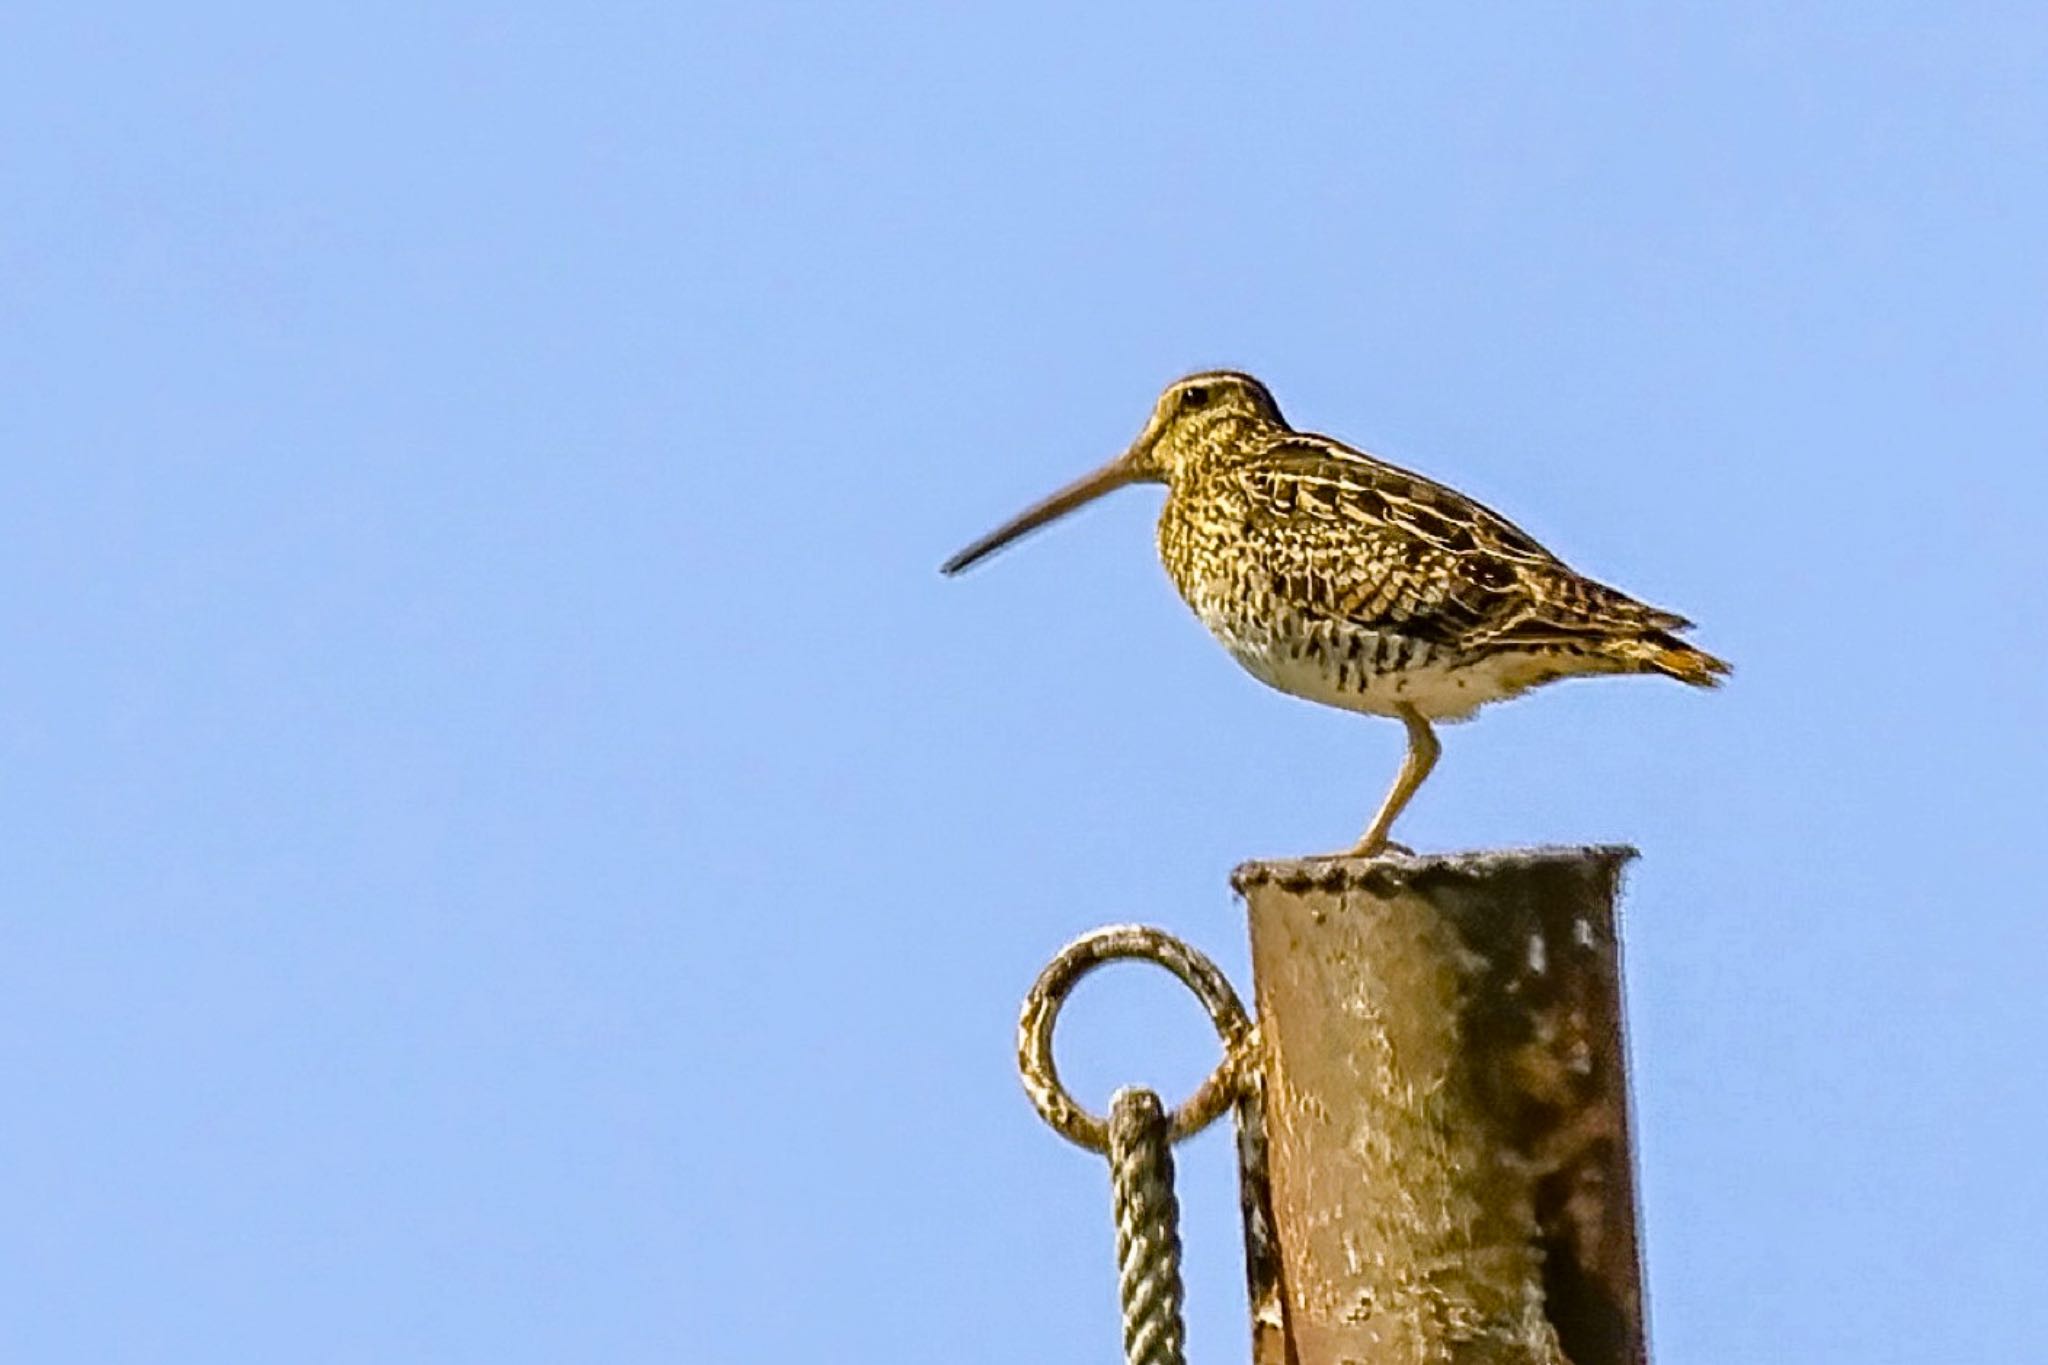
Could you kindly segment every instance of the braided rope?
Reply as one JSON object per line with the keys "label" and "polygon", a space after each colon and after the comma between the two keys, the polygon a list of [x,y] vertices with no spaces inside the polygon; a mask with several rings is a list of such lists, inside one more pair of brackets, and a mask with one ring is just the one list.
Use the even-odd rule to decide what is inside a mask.
{"label": "braided rope", "polygon": [[1108,1131],[1126,1365],[1183,1365],[1185,1357],[1181,1255],[1169,1122],[1160,1097],[1149,1089],[1126,1087],[1113,1096]]}
{"label": "braided rope", "polygon": [[[1182,1365],[1185,1347],[1178,1216],[1171,1145],[1201,1130],[1229,1107],[1236,1111],[1241,1203],[1253,1324],[1253,1365],[1297,1365],[1296,1353],[1286,1329],[1279,1253],[1270,1203],[1264,1108],[1256,1031],[1228,981],[1207,957],[1170,934],[1150,926],[1120,925],[1098,929],[1069,944],[1046,966],[1026,997],[1018,1024],[1018,1062],[1025,1090],[1041,1117],[1062,1136],[1089,1150],[1108,1154],[1111,1166],[1127,1365]],[[1053,1063],[1053,1035],[1061,1008],[1076,982],[1101,965],[1119,959],[1147,960],[1172,972],[1201,1000],[1223,1045],[1223,1058],[1195,1093],[1170,1113],[1155,1092],[1127,1087],[1115,1094],[1107,1121],[1089,1112],[1068,1094]]]}
{"label": "braided rope", "polygon": [[1257,1066],[1242,1067],[1235,1117],[1241,1216],[1245,1249],[1248,1297],[1253,1329],[1252,1365],[1300,1365],[1287,1325],[1282,1280],[1281,1252],[1271,1202],[1264,1076]]}

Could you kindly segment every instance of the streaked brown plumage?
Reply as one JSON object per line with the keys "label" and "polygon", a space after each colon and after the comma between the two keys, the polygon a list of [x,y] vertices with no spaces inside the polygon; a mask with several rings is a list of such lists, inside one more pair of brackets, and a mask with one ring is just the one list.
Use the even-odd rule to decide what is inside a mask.
{"label": "streaked brown plumage", "polygon": [[949,575],[1100,494],[1131,482],[1164,482],[1170,490],[1157,528],[1160,557],[1183,598],[1240,663],[1269,685],[1320,703],[1403,719],[1411,742],[1400,776],[1353,853],[1372,854],[1384,847],[1394,819],[1434,764],[1439,749],[1429,722],[1463,720],[1479,707],[1558,678],[1588,674],[1661,673],[1696,686],[1715,686],[1728,665],[1676,637],[1691,623],[1574,572],[1511,522],[1454,490],[1331,439],[1289,428],[1267,388],[1247,374],[1219,370],[1189,376],[1166,389],[1141,435],[1125,454],[970,546],[943,566]]}

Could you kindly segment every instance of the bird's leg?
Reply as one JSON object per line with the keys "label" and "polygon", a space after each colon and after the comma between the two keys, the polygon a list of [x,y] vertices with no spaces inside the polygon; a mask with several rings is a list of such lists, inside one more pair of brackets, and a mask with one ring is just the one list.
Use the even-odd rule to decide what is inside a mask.
{"label": "bird's leg", "polygon": [[1386,850],[1392,825],[1434,766],[1442,750],[1427,720],[1411,706],[1403,705],[1398,713],[1407,729],[1408,749],[1393,785],[1370,825],[1351,852],[1353,856],[1374,856]]}

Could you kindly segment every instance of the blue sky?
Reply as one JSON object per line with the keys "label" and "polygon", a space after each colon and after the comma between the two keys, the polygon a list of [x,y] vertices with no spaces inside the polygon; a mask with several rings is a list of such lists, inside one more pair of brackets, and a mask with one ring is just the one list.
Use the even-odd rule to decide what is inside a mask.
{"label": "blue sky", "polygon": [[[1645,1236],[1660,1361],[2024,1359],[2046,1334],[2041,839],[2048,331],[2048,17],[2016,6],[788,6],[14,6],[0,22],[0,1084],[0,1355],[32,1362],[1112,1361],[1117,1345],[1105,1173],[1036,1123],[1009,1070],[1016,1000],[1063,940],[1107,920],[1166,923],[1249,983],[1232,864],[1348,842],[1398,761],[1399,727],[1297,704],[1244,677],[1181,607],[1152,558],[1156,490],[1130,490],[957,582],[935,565],[999,518],[1123,447],[1166,380],[1214,364],[1257,371],[1295,419],[1422,468],[1495,504],[1585,570],[1692,616],[1739,673],[1719,695],[1637,679],[1561,686],[1457,728],[1401,833],[1426,849],[1574,840],[1639,844],[1624,917]],[[1062,1036],[1076,1089],[1191,1085],[1212,1057],[1198,1009],[1135,968],[1084,989]],[[1227,1140],[1211,1133],[1182,1153],[1194,1354],[1245,1358]]]}

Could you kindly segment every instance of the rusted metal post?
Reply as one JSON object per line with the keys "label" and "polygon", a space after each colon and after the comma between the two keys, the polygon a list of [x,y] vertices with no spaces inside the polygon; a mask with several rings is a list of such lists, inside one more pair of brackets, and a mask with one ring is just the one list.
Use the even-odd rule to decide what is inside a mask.
{"label": "rusted metal post", "polygon": [[1249,909],[1274,1208],[1289,1341],[1301,1365],[1639,1365],[1647,1361],[1635,1219],[1615,905],[1621,869],[1633,850],[1614,847],[1249,863],[1233,878]]}

